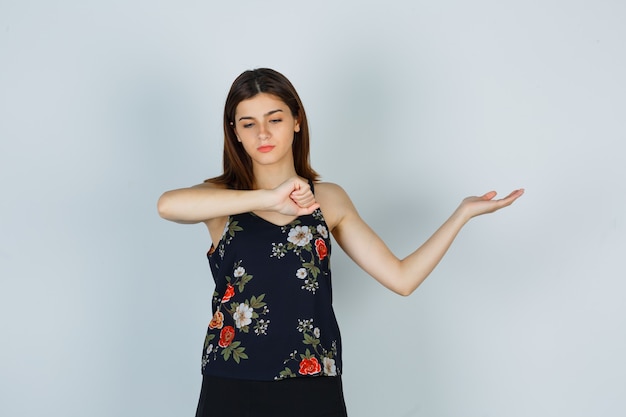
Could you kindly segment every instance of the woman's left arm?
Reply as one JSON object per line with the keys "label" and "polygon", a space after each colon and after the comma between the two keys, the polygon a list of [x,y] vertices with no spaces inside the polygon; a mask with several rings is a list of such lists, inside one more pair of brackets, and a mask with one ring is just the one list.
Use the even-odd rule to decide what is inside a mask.
{"label": "woman's left arm", "polygon": [[523,189],[515,190],[503,199],[494,199],[496,192],[492,191],[479,197],[467,197],[454,212],[432,236],[411,254],[401,260],[393,254],[382,240],[361,218],[346,193],[338,186],[328,187],[322,198],[318,197],[325,215],[329,212],[332,224],[331,229],[337,242],[347,254],[364,270],[389,289],[401,295],[408,296],[423,282],[441,260],[463,226],[472,218],[479,215],[494,212],[511,204],[524,193]]}

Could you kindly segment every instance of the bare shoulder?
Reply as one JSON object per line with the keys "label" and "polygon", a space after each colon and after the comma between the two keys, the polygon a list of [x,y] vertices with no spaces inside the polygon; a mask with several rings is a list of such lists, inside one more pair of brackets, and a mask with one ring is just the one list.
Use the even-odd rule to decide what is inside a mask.
{"label": "bare shoulder", "polygon": [[343,188],[338,185],[334,183],[326,182],[318,182],[314,184],[315,194],[317,195],[318,193],[323,194],[330,194],[336,196],[342,194],[346,194]]}
{"label": "bare shoulder", "polygon": [[322,205],[334,206],[334,204],[341,203],[345,201],[349,201],[348,195],[344,189],[338,185],[333,183],[325,182],[314,183],[314,188],[316,200]]}
{"label": "bare shoulder", "polygon": [[332,231],[342,220],[345,216],[355,210],[353,205],[348,195],[344,189],[337,184],[324,182],[315,183],[315,196],[316,200],[319,204],[327,224]]}

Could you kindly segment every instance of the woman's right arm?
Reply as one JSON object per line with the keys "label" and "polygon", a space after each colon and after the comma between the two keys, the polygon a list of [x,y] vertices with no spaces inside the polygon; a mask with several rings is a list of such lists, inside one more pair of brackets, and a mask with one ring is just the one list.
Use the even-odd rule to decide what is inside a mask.
{"label": "woman's right arm", "polygon": [[254,211],[274,211],[287,215],[300,215],[309,214],[319,206],[314,197],[307,182],[297,177],[293,177],[271,190],[235,190],[227,189],[222,186],[210,183],[204,183],[191,187],[167,191],[159,198],[157,207],[160,216],[165,219],[180,223],[197,223],[231,215]]}

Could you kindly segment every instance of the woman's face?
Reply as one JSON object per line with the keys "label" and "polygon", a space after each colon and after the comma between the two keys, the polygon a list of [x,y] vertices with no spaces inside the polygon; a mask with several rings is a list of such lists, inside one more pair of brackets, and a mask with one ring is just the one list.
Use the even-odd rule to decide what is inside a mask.
{"label": "woman's face", "polygon": [[294,138],[294,133],[300,131],[299,121],[295,119],[287,105],[279,98],[270,94],[260,93],[250,99],[240,102],[236,108],[233,126],[238,140],[252,160],[254,165],[293,164],[292,145]]}

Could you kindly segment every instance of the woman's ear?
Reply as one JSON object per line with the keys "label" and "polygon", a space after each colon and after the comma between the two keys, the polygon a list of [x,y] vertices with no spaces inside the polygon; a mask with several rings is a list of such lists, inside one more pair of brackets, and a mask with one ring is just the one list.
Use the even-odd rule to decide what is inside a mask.
{"label": "woman's ear", "polygon": [[298,115],[295,119],[294,132],[300,132],[300,116]]}

